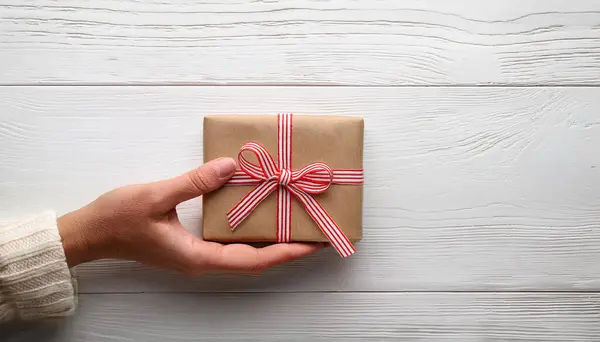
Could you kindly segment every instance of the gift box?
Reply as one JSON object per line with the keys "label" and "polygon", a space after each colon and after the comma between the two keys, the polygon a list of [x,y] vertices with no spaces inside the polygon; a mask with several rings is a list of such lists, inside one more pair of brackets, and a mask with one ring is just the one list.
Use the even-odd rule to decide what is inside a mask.
{"label": "gift box", "polygon": [[203,196],[203,238],[210,241],[227,242],[283,242],[294,241],[317,242],[331,242],[343,257],[355,253],[351,243],[362,239],[363,143],[363,133],[364,127],[362,118],[337,116],[313,116],[282,114],[278,115],[217,115],[204,117],[204,161],[222,157],[232,157],[238,162],[238,171],[226,185],[215,191]]}

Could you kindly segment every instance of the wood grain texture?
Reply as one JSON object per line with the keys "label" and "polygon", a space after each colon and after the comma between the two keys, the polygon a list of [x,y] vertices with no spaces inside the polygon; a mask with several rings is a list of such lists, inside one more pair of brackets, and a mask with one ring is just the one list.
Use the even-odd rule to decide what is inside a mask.
{"label": "wood grain texture", "polygon": [[37,1],[2,0],[0,6],[0,84],[100,83],[105,84],[128,83],[291,84],[415,85],[450,84],[599,84],[600,77],[600,2],[593,0],[509,0],[491,3],[474,0],[414,0],[304,1],[300,0],[266,1],[217,0],[202,4],[191,1],[72,0],[66,1],[41,0]]}
{"label": "wood grain texture", "polygon": [[[0,216],[4,219],[52,207],[60,213],[75,209],[115,186],[170,177],[202,163],[202,115],[218,113],[275,113],[283,110],[309,114],[362,115],[365,119],[365,164],[366,176],[363,241],[356,256],[343,262],[331,251],[273,270],[262,277],[217,275],[191,279],[120,262],[98,262],[78,267],[82,292],[259,291],[380,291],[435,290],[445,291],[548,290],[571,291],[600,289],[600,153],[599,88],[401,88],[229,87],[8,87],[0,88],[0,194]],[[190,201],[179,208],[185,227],[198,234],[200,227],[200,201]]]}
{"label": "wood grain texture", "polygon": [[557,293],[535,294],[509,293],[492,294],[478,293],[318,293],[280,294],[234,294],[228,295],[168,294],[82,295],[78,314],[72,320],[31,330],[26,327],[11,330],[8,335],[11,341],[31,341],[38,340],[63,342],[90,341],[96,342],[147,341],[308,341],[539,341],[595,341],[600,334],[600,296],[596,294],[567,294]]}

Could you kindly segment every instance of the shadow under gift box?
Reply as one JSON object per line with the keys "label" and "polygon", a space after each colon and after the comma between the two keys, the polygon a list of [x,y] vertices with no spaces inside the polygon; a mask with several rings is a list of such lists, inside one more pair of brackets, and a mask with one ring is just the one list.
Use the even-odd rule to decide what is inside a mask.
{"label": "shadow under gift box", "polygon": [[[297,170],[312,162],[323,162],[333,169],[363,169],[363,138],[364,124],[362,118],[338,116],[312,116],[294,115],[292,125],[292,169]],[[254,186],[225,186],[203,197],[203,239],[222,242],[276,242],[276,191],[269,195],[233,232],[229,225],[226,215]],[[205,162],[220,157],[231,157],[237,161],[239,151],[243,144],[251,140],[265,146],[277,164],[278,130],[277,115],[214,115],[204,117],[203,145]],[[311,195],[320,203],[350,240],[354,242],[362,240],[362,185],[349,185],[333,184],[324,193]],[[326,242],[327,239],[300,203],[292,195],[291,234],[292,241],[305,241]],[[248,152],[247,159],[256,164],[256,159]]]}

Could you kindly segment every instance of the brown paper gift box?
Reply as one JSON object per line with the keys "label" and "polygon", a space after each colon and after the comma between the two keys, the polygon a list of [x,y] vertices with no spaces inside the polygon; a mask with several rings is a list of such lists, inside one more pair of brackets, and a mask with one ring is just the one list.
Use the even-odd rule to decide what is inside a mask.
{"label": "brown paper gift box", "polygon": [[[363,133],[364,127],[362,118],[334,116],[312,116],[294,115],[292,130],[292,169],[298,169],[312,162],[324,162],[334,169],[363,169]],[[233,232],[228,224],[226,214],[232,208],[251,190],[254,186],[224,186],[218,190],[203,196],[203,239],[222,242],[276,242],[276,195],[272,192]],[[215,115],[204,117],[204,160],[208,161],[220,157],[230,157],[236,160],[240,149],[245,142],[254,141],[263,145],[277,161],[277,115]],[[332,184],[326,192],[313,196],[324,208],[351,241],[358,241],[362,239],[362,185],[344,185]],[[297,200],[292,199],[292,227],[291,236],[293,241],[316,241],[325,242],[327,239]]]}

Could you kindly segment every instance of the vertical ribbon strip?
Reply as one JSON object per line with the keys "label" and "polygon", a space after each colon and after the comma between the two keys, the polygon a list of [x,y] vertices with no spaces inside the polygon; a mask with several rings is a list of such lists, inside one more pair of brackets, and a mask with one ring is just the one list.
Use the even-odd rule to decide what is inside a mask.
{"label": "vertical ribbon strip", "polygon": [[291,179],[291,171],[292,165],[291,161],[292,155],[292,114],[279,114],[278,117],[278,159],[280,186],[277,192],[277,242],[287,242],[291,241],[291,194],[288,189]]}
{"label": "vertical ribbon strip", "polygon": [[[302,204],[310,216],[324,234],[342,258],[354,254],[356,250],[353,245],[327,212],[312,195],[325,192],[331,184],[356,185],[363,184],[363,169],[331,169],[327,164],[320,162],[311,163],[298,170],[292,170],[292,114],[279,114],[277,118],[278,122],[278,160],[277,165],[272,157],[263,146],[255,142],[248,142],[243,145],[238,155],[238,161],[240,168],[229,181],[227,185],[257,185],[228,212],[227,217],[230,225],[233,230],[266,198],[274,191],[277,191],[277,217],[276,236],[277,242],[291,242],[291,216],[292,212],[291,199],[292,194]],[[244,152],[249,152],[255,155],[258,164],[249,161],[244,157]]]}

